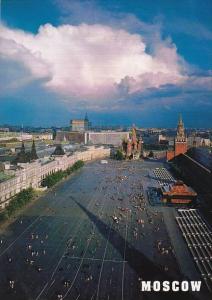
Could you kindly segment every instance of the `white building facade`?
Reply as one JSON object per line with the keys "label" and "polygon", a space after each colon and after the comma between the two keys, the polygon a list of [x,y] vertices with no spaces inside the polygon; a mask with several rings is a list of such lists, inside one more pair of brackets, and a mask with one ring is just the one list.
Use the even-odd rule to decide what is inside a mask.
{"label": "white building facade", "polygon": [[13,175],[13,177],[0,183],[0,209],[4,209],[9,203],[11,198],[22,190],[30,187],[34,188],[38,188],[41,184],[42,180],[47,176],[51,174],[60,170],[65,170],[73,165],[77,160],[89,161],[102,158],[109,157],[110,155],[110,149],[108,148],[90,146],[92,147],[88,147],[83,151],[78,151],[71,155],[66,154],[62,156],[49,157],[48,159],[37,160],[31,163],[18,164],[18,170],[6,170],[7,174]]}
{"label": "white building facade", "polygon": [[86,132],[85,135],[85,144],[96,144],[109,145],[120,146],[125,139],[129,139],[129,132],[110,131],[102,131],[100,132]]}

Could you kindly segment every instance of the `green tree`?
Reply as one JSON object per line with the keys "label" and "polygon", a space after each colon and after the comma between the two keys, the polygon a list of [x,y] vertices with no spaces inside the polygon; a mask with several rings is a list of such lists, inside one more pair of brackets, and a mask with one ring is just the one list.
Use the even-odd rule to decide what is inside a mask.
{"label": "green tree", "polygon": [[54,173],[45,177],[42,182],[42,186],[52,187],[53,186],[58,182],[69,175],[73,172],[82,167],[83,167],[84,163],[82,160],[80,160],[76,162],[70,167],[66,169],[68,170],[62,171],[61,170]]}
{"label": "green tree", "polygon": [[34,190],[31,188],[27,188],[29,189],[22,190],[21,192],[14,196],[14,197],[10,202],[9,204],[0,215],[0,222],[5,220],[12,216],[15,212],[23,207],[29,202],[32,200],[35,194]]}
{"label": "green tree", "polygon": [[115,157],[117,160],[123,160],[124,158],[124,156],[121,150],[119,148],[116,152]]}

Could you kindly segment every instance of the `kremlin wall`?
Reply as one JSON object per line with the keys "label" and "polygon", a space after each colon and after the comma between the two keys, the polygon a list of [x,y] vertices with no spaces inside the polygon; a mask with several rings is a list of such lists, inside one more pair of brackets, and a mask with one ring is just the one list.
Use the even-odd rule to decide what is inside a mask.
{"label": "kremlin wall", "polygon": [[176,136],[174,140],[174,149],[170,151],[167,151],[166,156],[167,161],[171,163],[172,168],[175,173],[189,185],[193,187],[204,200],[204,206],[212,208],[212,174],[210,169],[204,166],[200,163],[188,155],[187,154],[188,146],[188,142],[187,138],[185,134],[184,126],[181,115],[177,127],[177,132]]}
{"label": "kremlin wall", "polygon": [[188,154],[180,154],[173,159],[172,164],[172,168],[176,175],[183,179],[186,183],[187,184],[193,187],[198,193],[198,194],[202,199],[205,207],[212,208],[212,174],[211,170],[205,167],[201,164],[187,155]]}

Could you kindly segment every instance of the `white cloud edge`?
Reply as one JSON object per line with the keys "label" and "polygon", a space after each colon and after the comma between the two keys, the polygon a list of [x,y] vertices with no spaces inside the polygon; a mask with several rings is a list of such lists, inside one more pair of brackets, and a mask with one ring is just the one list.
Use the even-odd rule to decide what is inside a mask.
{"label": "white cloud edge", "polygon": [[[172,84],[185,86],[187,82],[191,86],[200,85],[210,89],[211,85],[211,77],[189,77],[189,66],[177,52],[177,49],[170,39],[162,40],[159,38],[152,40],[151,50],[151,54],[146,52],[146,38],[138,34],[133,34],[121,29],[115,29],[109,26],[97,24],[93,25],[83,24],[77,26],[69,25],[63,25],[55,27],[50,24],[46,24],[40,27],[37,34],[28,33],[21,30],[9,28],[3,24],[0,29],[1,46],[0,51],[1,59],[21,63],[30,75],[30,79],[43,79],[43,86],[47,89],[67,98],[74,99],[83,99],[92,105],[99,102],[104,102],[108,99],[114,99],[128,95],[137,92],[141,93],[147,89],[152,88],[158,88],[163,85]],[[12,86],[19,87],[13,81]],[[20,81],[23,85],[24,80]]]}

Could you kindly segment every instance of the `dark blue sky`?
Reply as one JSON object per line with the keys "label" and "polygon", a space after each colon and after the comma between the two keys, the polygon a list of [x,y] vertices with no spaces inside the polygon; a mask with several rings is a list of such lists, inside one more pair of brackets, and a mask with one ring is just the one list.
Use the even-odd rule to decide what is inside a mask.
{"label": "dark blue sky", "polygon": [[[128,125],[135,123],[140,126],[175,126],[178,113],[182,111],[186,127],[212,127],[212,70],[212,0],[187,0],[179,1],[172,0],[108,1],[28,0],[3,0],[1,9],[3,29],[1,35],[2,50],[0,54],[0,123],[20,124],[41,126],[66,125],[72,117],[83,117],[86,110],[94,124],[123,124]],[[38,29],[47,23],[52,24],[41,30]],[[129,57],[129,68],[125,65]],[[69,27],[63,28],[64,23]]]}

